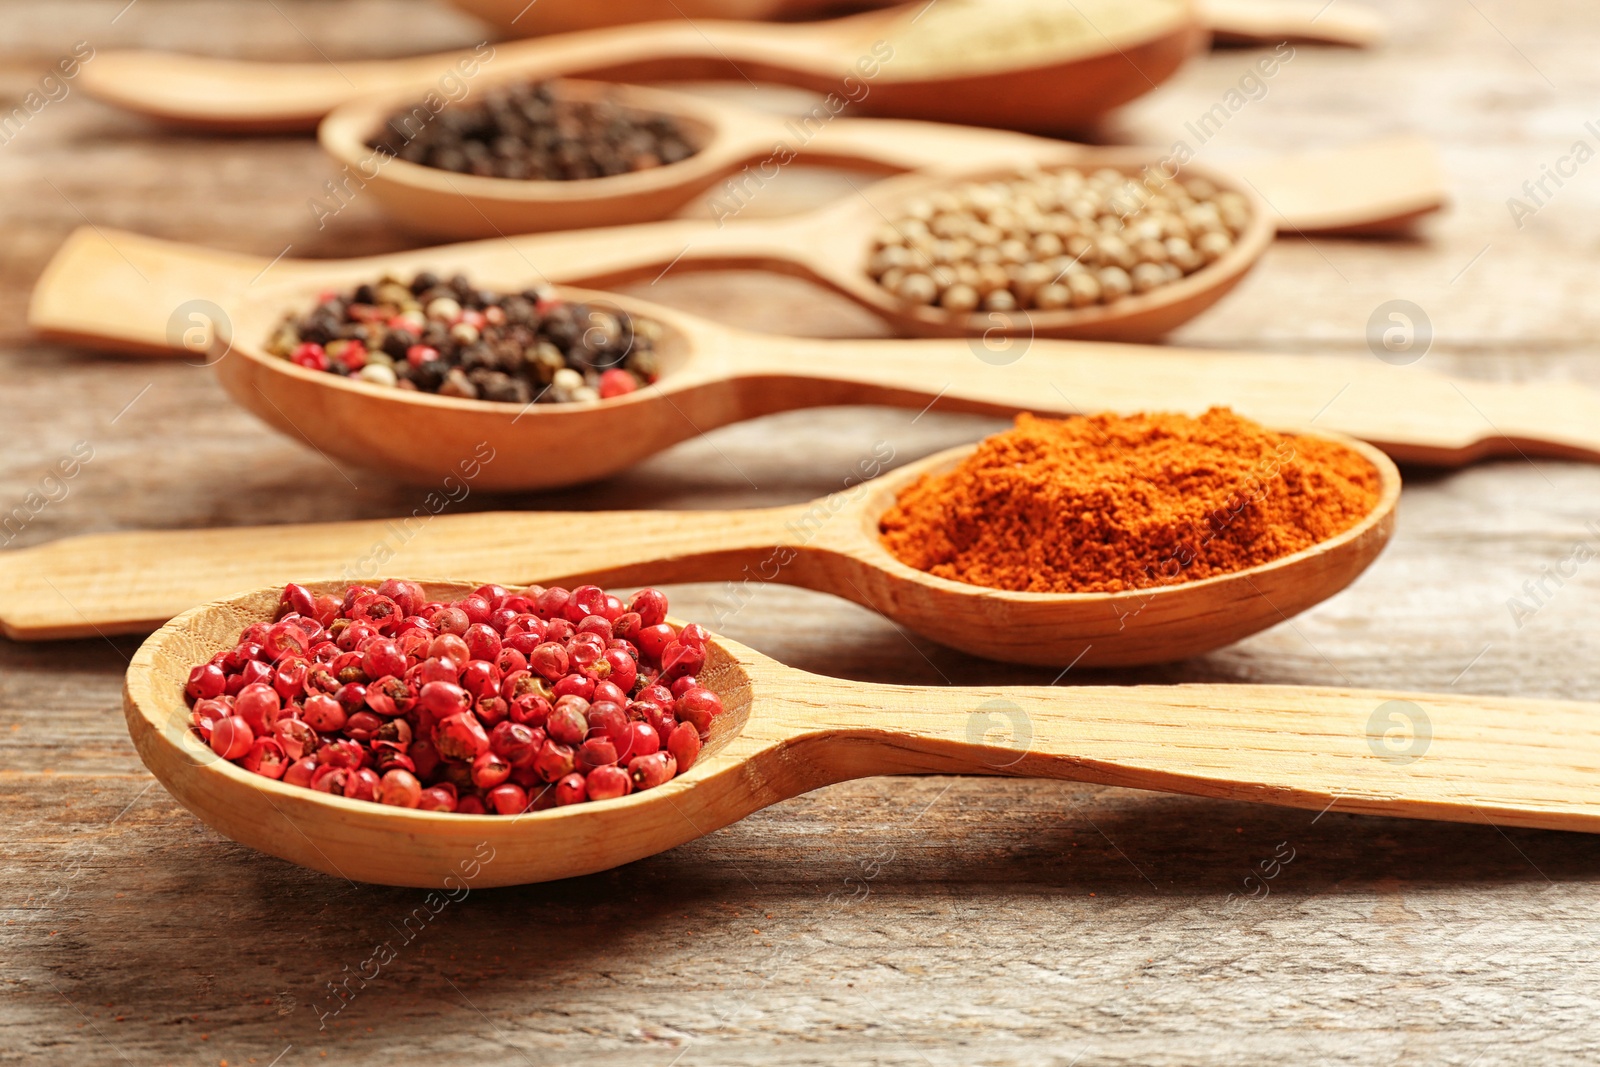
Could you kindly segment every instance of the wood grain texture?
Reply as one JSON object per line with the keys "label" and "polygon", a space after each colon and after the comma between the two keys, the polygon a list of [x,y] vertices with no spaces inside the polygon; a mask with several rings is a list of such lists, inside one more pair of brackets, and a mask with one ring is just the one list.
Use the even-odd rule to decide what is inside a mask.
{"label": "wood grain texture", "polygon": [[[419,891],[358,888],[232,846],[184,811],[142,770],[116,711],[132,639],[0,646],[0,807],[6,819],[0,964],[0,1063],[391,1063],[401,1040],[421,1059],[501,1064],[829,1064],[1226,1065],[1294,1058],[1332,1064],[1587,1064],[1600,1037],[1592,958],[1600,900],[1600,843],[1581,835],[1326,815],[1067,783],[941,777],[863,779],[795,799],[660,857],[572,882],[475,892],[436,911]],[[1417,365],[1495,384],[1600,385],[1600,313],[1587,264],[1600,193],[1586,168],[1517,229],[1505,201],[1571,149],[1600,96],[1593,12],[1582,2],[1385,3],[1393,41],[1372,53],[1304,48],[1199,153],[1210,163],[1410,132],[1440,139],[1455,207],[1408,239],[1277,241],[1239,291],[1174,337],[1182,345],[1370,358],[1363,331],[1378,304],[1408,298],[1432,318],[1433,348]],[[421,507],[424,491],[332,466],[230,404],[208,372],[32,342],[23,325],[29,287],[52,251],[87,216],[93,223],[268,257],[377,255],[407,246],[360,197],[320,231],[307,204],[335,174],[309,139],[212,140],[171,133],[86,101],[75,89],[0,149],[6,248],[0,259],[4,511],[20,506],[78,440],[95,450],[65,496],[33,512],[7,548],[88,532],[387,518]],[[1344,594],[1286,624],[1212,655],[1156,669],[1068,673],[1059,683],[1233,682],[1371,687],[1587,700],[1600,690],[1599,568],[1563,565],[1600,519],[1600,469],[1517,456],[1452,472],[1411,471],[1388,552]],[[142,0],[112,25],[121,2],[5,3],[0,92],[16,102],[74,41],[274,59],[373,57],[476,44],[484,29],[427,2],[273,0]],[[836,491],[881,440],[906,461],[992,433],[1001,421],[931,410],[798,411],[710,433],[603,484],[552,495],[472,493],[450,510],[776,507]],[[1049,684],[1058,672],[998,667],[909,638],[871,612],[825,596],[770,585],[719,629],[783,663],[840,678],[933,685]],[[670,275],[635,293],[747,328],[822,336],[871,335],[870,316],[796,280]],[[1098,131],[1100,139],[1164,143],[1236,87],[1258,53],[1213,53]],[[852,193],[843,175],[790,168],[747,210],[776,214]],[[398,954],[334,1016],[327,983],[346,981],[387,940]],[[1567,572],[1519,628],[1507,602],[1559,564]],[[720,586],[674,587],[674,613],[711,622]]]}

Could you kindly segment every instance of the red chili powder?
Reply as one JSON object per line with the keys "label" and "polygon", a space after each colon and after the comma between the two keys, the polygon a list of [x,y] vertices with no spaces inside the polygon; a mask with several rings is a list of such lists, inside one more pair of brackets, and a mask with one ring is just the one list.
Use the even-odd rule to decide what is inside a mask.
{"label": "red chili powder", "polygon": [[925,476],[906,488],[879,522],[883,543],[893,555],[913,567],[955,581],[1007,590],[1041,592],[1115,592],[1195,580],[1246,569],[1305,549],[1355,526],[1380,499],[1380,474],[1364,456],[1334,441],[1275,433],[1224,408],[1214,408],[1197,418],[1174,414],[1102,415],[1055,420],[1020,414],[1013,429],[988,438],[952,470]]}

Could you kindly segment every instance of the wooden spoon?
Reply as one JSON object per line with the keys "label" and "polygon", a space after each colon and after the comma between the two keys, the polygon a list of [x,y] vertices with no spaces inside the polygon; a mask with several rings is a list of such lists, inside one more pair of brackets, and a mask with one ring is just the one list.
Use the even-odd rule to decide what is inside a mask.
{"label": "wooden spoon", "polygon": [[[953,448],[806,505],[728,512],[487,513],[377,521],[196,531],[124,533],[73,538],[0,555],[0,624],[12,639],[83,637],[116,632],[146,632],[192,604],[259,584],[278,585],[310,575],[344,575],[347,584],[397,573],[489,573],[508,585],[726,581],[729,610],[736,610],[767,580],[827,592],[873,609],[934,640],[986,658],[1039,665],[1129,665],[1181,659],[1225,646],[1298,613],[1343,589],[1377,557],[1392,533],[1401,477],[1386,456],[1369,446],[1337,438],[1369,459],[1380,473],[1383,488],[1372,512],[1348,531],[1304,551],[1230,575],[1115,594],[1018,593],[950,581],[907,566],[881,546],[878,520],[914,479],[958,464],[975,446]],[[485,472],[503,460],[498,454],[481,465]]]}
{"label": "wooden spoon", "polygon": [[215,366],[233,397],[277,429],[316,445],[326,455],[434,486],[485,444],[497,453],[474,483],[487,491],[550,488],[606,477],[679,442],[720,426],[780,411],[840,404],[873,404],[993,414],[1160,410],[1191,412],[1223,404],[1270,427],[1317,426],[1370,441],[1401,461],[1454,466],[1490,456],[1552,456],[1600,461],[1600,396],[1580,384],[1563,382],[1494,383],[1452,379],[1416,366],[1392,366],[1373,358],[1286,356],[989,337],[964,341],[824,341],[747,333],[630,298],[573,294],[660,322],[664,374],[656,386],[594,404],[506,405],[388,389],[302,368],[269,356],[260,347],[285,309],[302,309],[323,289],[349,287],[387,272],[463,271],[488,288],[518,290],[529,284],[532,267],[520,251],[533,237],[340,261],[279,261],[194,248],[113,230],[85,227],[74,233],[48,265],[33,295],[28,322],[43,335],[105,347],[169,353],[210,315],[234,342]]}
{"label": "wooden spoon", "polygon": [[479,47],[479,51],[386,60],[278,64],[137,51],[101,51],[78,79],[91,95],[154,118],[226,130],[310,130],[323,115],[345,101],[376,92],[418,88],[452,94],[483,70],[536,78],[581,74],[619,81],[726,78],[784,83],[856,99],[860,113],[1053,132],[1079,126],[1157,86],[1205,43],[1206,31],[1187,0],[1079,0],[1067,5],[1048,0],[1011,0],[991,7],[979,0],[920,2],[812,24],[783,25],[679,18]]}
{"label": "wooden spoon", "polygon": [[[826,111],[795,119],[673,91],[564,79],[556,90],[566,99],[610,100],[630,109],[676,117],[701,150],[679,163],[605,178],[567,181],[516,180],[460,174],[381,155],[367,145],[397,112],[417,103],[414,92],[363,98],[335,108],[317,128],[321,145],[346,168],[337,180],[374,197],[405,227],[442,238],[463,239],[638,223],[665,218],[722,182],[722,189],[707,198],[720,223],[756,195],[791,160],[892,173],[932,168],[1079,166],[1126,165],[1133,156],[1128,149],[1103,149],[1011,132],[946,124],[880,119],[826,118]],[[1443,205],[1447,197],[1432,144],[1405,136],[1329,151],[1245,161],[1234,169],[1234,184],[1259,194],[1282,232],[1390,232]],[[1147,148],[1144,162],[1160,158]]]}
{"label": "wooden spoon", "polygon": [[[885,0],[865,0],[847,5],[824,0],[611,0],[607,3],[579,0],[451,0],[454,5],[511,33],[529,36],[675,18],[765,20],[802,18],[846,7],[889,7]],[[1296,41],[1366,47],[1377,43],[1386,34],[1386,23],[1374,9],[1347,2],[1332,5],[1323,0],[1200,0],[1200,16],[1217,40],[1230,44],[1269,43]]]}
{"label": "wooden spoon", "polygon": [[[985,180],[1011,175],[1015,168],[987,166],[937,174],[910,174],[876,183],[862,192],[814,211],[780,218],[738,220],[722,225],[712,221],[680,220],[493,240],[398,254],[383,262],[426,260],[435,265],[516,261],[522,286],[538,280],[609,288],[628,281],[657,279],[667,271],[750,268],[805,276],[858,302],[904,336],[1014,336],[1140,340],[1156,338],[1196,316],[1234,288],[1273,240],[1274,226],[1266,208],[1248,187],[1238,189],[1252,202],[1250,224],[1223,256],[1180,280],[1104,305],[1006,315],[991,313],[959,314],[906,302],[877,284],[866,272],[875,231],[906,202],[958,180]],[[379,260],[279,262],[266,273],[276,280],[295,272],[333,285],[355,263],[368,275]],[[270,286],[249,285],[259,266],[246,275],[202,280],[219,258],[195,249],[182,287],[250,289],[264,293]],[[35,293],[36,309],[42,292],[49,302],[78,306],[80,316],[99,313],[62,287],[77,282],[61,273],[70,254],[64,249],[46,270]],[[1150,155],[1143,149],[1095,149],[1094,159],[1133,173]],[[1204,168],[1188,167],[1184,173],[1228,187],[1238,187]],[[119,250],[101,244],[98,253],[116,259]],[[481,270],[466,270],[484,284],[494,284]]]}
{"label": "wooden spoon", "polygon": [[857,0],[842,3],[837,0],[609,0],[603,4],[588,0],[540,0],[532,5],[525,0],[450,0],[453,5],[509,33],[528,37],[679,18],[702,20],[783,21],[800,19],[852,8],[865,10],[893,6],[893,0]]}
{"label": "wooden spoon", "polygon": [[[246,624],[271,617],[279,590],[269,588],[185,612],[146,641],[129,665],[124,698],[125,717],[141,759],[178,801],[224,836],[280,858],[349,880],[411,886],[483,887],[550,880],[606,870],[686,843],[775,803],[828,784],[879,774],[982,774],[1054,778],[1316,810],[1590,832],[1600,831],[1600,808],[1592,799],[1600,752],[1600,704],[1511,698],[1286,686],[1227,685],[950,688],[878,685],[827,678],[786,667],[732,641],[714,637],[701,679],[721,696],[726,708],[697,764],[664,786],[624,798],[508,817],[431,813],[339,798],[254,775],[215,757],[190,730],[182,691],[189,668],[233,644]],[[473,584],[428,583],[435,597],[462,596]]]}

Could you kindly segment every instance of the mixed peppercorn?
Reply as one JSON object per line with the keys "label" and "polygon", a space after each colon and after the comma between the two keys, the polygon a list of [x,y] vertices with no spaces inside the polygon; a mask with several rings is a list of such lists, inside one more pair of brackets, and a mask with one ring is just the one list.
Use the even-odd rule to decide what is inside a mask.
{"label": "mixed peppercorn", "polygon": [[877,283],[910,305],[932,306],[954,314],[1068,309],[1106,304],[1177,281],[1224,256],[1252,221],[1249,202],[1242,194],[1218,189],[1205,179],[1169,180],[1148,171],[1138,179],[1108,167],[1089,174],[1069,168],[997,181],[964,183],[903,204],[899,216],[876,235],[867,270]]}
{"label": "mixed peppercorn", "polygon": [[567,301],[548,288],[505,294],[478,289],[462,274],[444,280],[425,270],[406,283],[389,276],[346,293],[324,292],[308,315],[286,316],[266,345],[269,353],[306,368],[352,377],[372,385],[516,404],[596,401],[622,396],[658,379],[659,367],[655,345],[661,335],[660,324],[613,308]]}
{"label": "mixed peppercorn", "polygon": [[424,109],[414,108],[397,112],[367,146],[409,162],[462,174],[523,180],[577,180],[599,178],[653,168],[687,159],[698,151],[692,137],[673,116],[626,108],[613,101],[563,98],[557,85],[545,82],[491,87],[469,101],[452,105],[423,122]]}
{"label": "mixed peppercorn", "polygon": [[454,602],[429,601],[419,583],[390,579],[375,587],[352,585],[342,598],[290,584],[284,590],[273,621],[247,626],[237,645],[191,670],[185,690],[193,730],[219,756],[266,777],[344,797],[430,811],[512,815],[591,800],[612,799],[660,785],[693,766],[723,703],[696,678],[706,661],[708,632],[694,623],[677,630],[666,623],[667,597],[654,588],[637,592],[627,603],[597,587],[530,587],[518,593],[489,584]]}

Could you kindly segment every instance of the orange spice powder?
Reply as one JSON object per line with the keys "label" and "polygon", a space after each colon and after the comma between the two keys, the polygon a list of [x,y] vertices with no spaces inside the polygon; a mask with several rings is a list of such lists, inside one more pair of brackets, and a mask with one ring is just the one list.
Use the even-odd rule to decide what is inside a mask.
{"label": "orange spice powder", "polygon": [[1276,434],[1221,407],[1195,418],[1174,414],[1102,415],[1055,420],[1020,414],[1014,428],[984,440],[972,455],[947,472],[925,476],[904,490],[880,521],[881,540],[891,553],[910,566],[947,579],[1005,590],[1041,592],[1115,592],[1194,580],[1241,570],[1303,550],[1355,526],[1378,503],[1381,475],[1364,456],[1326,439]]}

